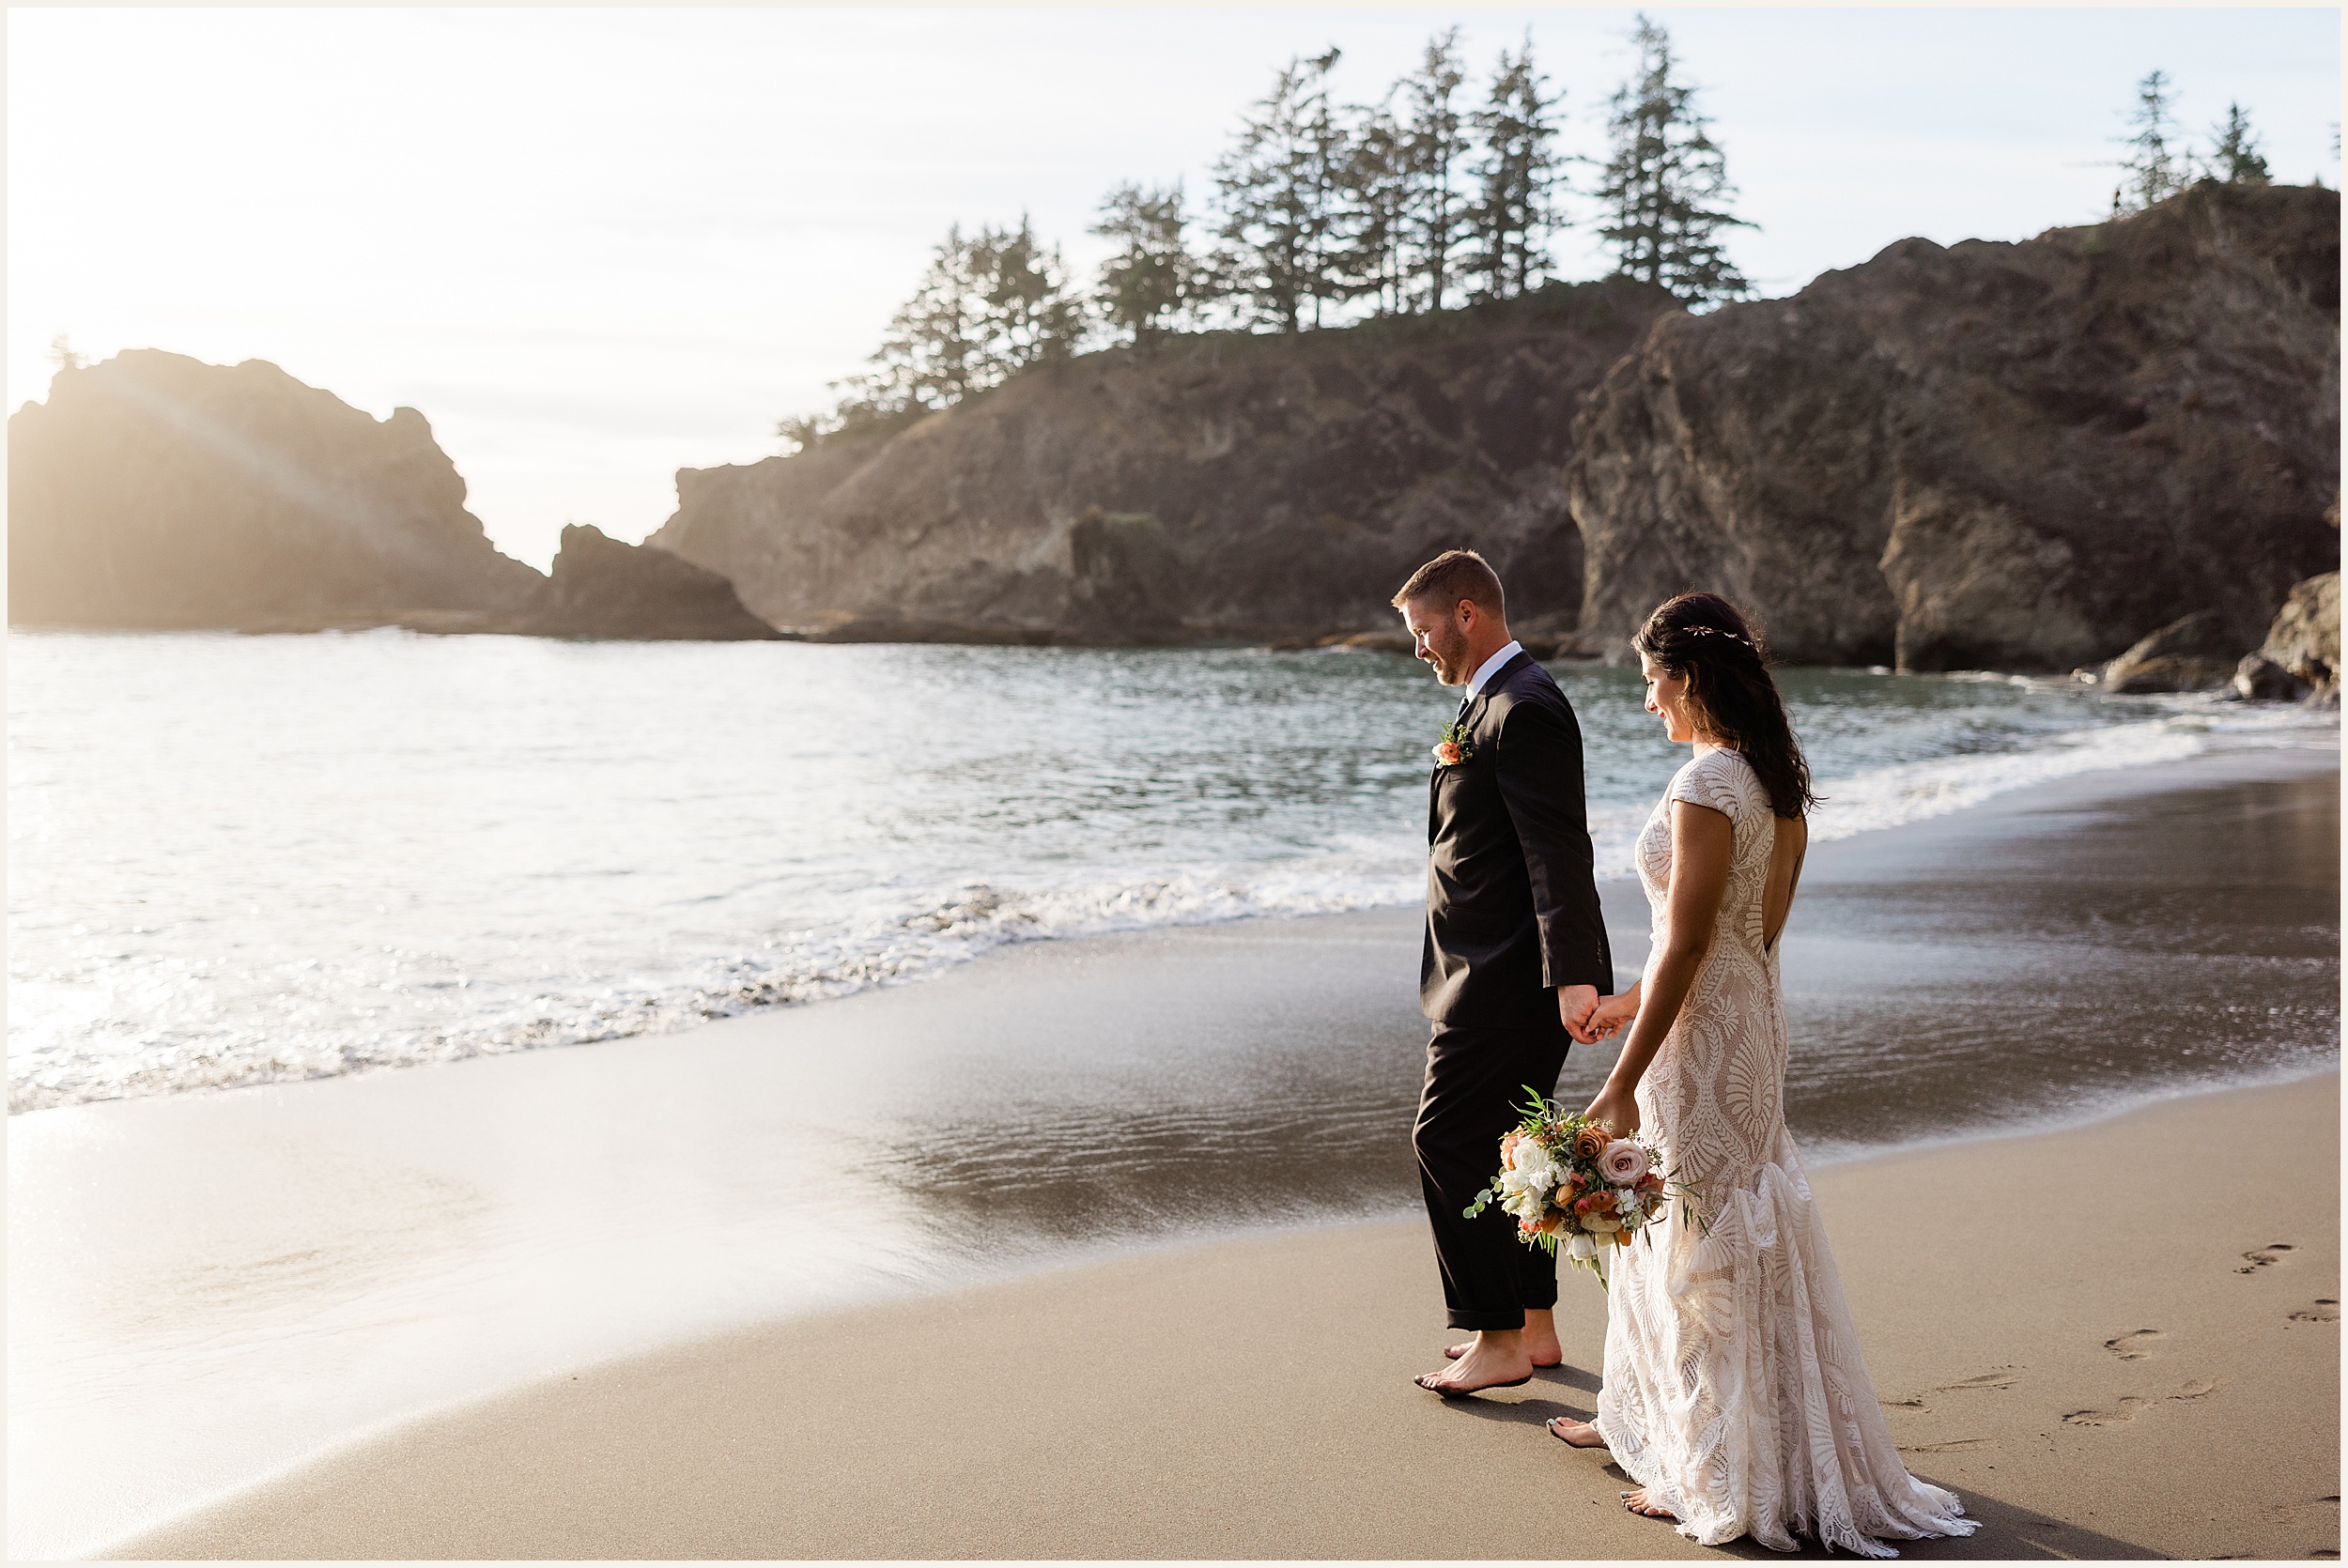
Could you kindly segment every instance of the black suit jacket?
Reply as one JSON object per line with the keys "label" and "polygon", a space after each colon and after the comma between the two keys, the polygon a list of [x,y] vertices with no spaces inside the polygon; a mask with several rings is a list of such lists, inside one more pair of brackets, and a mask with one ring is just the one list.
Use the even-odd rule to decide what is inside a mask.
{"label": "black suit jacket", "polygon": [[1586,827],[1582,742],[1576,715],[1553,680],[1528,653],[1521,653],[1492,675],[1463,715],[1472,754],[1466,762],[1437,768],[1431,782],[1429,883],[1421,990],[1422,1010],[1429,1019],[1457,1025],[1533,1026],[1557,1023],[1555,988],[1587,983],[1606,994],[1614,991],[1611,954],[1593,875],[1593,853]]}

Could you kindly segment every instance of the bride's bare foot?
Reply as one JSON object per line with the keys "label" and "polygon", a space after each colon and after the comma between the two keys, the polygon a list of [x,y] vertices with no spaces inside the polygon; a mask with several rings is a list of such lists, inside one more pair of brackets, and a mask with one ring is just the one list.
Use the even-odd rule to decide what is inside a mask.
{"label": "bride's bare foot", "polygon": [[1413,1380],[1421,1387],[1451,1398],[1491,1388],[1517,1386],[1528,1382],[1535,1368],[1523,1345],[1522,1330],[1490,1330],[1479,1332],[1452,1365],[1443,1372],[1420,1375]]}
{"label": "bride's bare foot", "polygon": [[1652,1518],[1671,1519],[1676,1517],[1661,1506],[1650,1502],[1646,1487],[1643,1487],[1621,1494],[1626,1509]]}
{"label": "bride's bare foot", "polygon": [[1570,1445],[1579,1448],[1605,1448],[1607,1442],[1594,1423],[1560,1417],[1552,1419],[1546,1423],[1551,1434]]}
{"label": "bride's bare foot", "polygon": [[[1554,1326],[1553,1310],[1527,1310],[1522,1342],[1533,1367],[1538,1369],[1554,1367],[1562,1364],[1562,1348]],[[1471,1340],[1447,1346],[1444,1353],[1447,1359],[1457,1360],[1468,1353],[1475,1342]]]}

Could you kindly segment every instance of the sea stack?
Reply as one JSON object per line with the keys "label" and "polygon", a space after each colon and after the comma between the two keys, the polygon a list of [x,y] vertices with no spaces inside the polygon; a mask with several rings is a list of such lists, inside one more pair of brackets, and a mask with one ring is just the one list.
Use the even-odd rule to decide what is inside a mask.
{"label": "sea stack", "polygon": [[632,546],[611,539],[591,525],[567,525],[563,530],[547,606],[525,629],[541,635],[637,639],[742,640],[780,638],[780,632],[746,611],[729,580],[653,546]]}

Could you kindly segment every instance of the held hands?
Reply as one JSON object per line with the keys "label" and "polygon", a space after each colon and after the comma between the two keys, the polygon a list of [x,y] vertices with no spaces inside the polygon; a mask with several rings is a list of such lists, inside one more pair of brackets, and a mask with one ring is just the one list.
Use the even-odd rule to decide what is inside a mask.
{"label": "held hands", "polygon": [[1639,987],[1635,984],[1629,992],[1601,1000],[1585,1019],[1583,1026],[1592,1040],[1600,1040],[1610,1038],[1630,1023],[1638,1011],[1640,1003]]}
{"label": "held hands", "polygon": [[1593,985],[1560,986],[1556,992],[1561,1020],[1567,1031],[1574,1041],[1584,1044],[1593,1043],[1602,1037],[1588,1030],[1588,1020],[1599,1005],[1599,994]]}

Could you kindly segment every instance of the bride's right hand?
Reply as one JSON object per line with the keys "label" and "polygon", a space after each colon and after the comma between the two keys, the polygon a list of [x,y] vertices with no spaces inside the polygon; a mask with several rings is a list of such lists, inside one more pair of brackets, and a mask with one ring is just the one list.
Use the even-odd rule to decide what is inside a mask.
{"label": "bride's right hand", "polygon": [[1635,1137],[1640,1125],[1640,1114],[1632,1092],[1616,1088],[1610,1084],[1587,1105],[1583,1114],[1587,1119],[1603,1125],[1618,1139]]}

